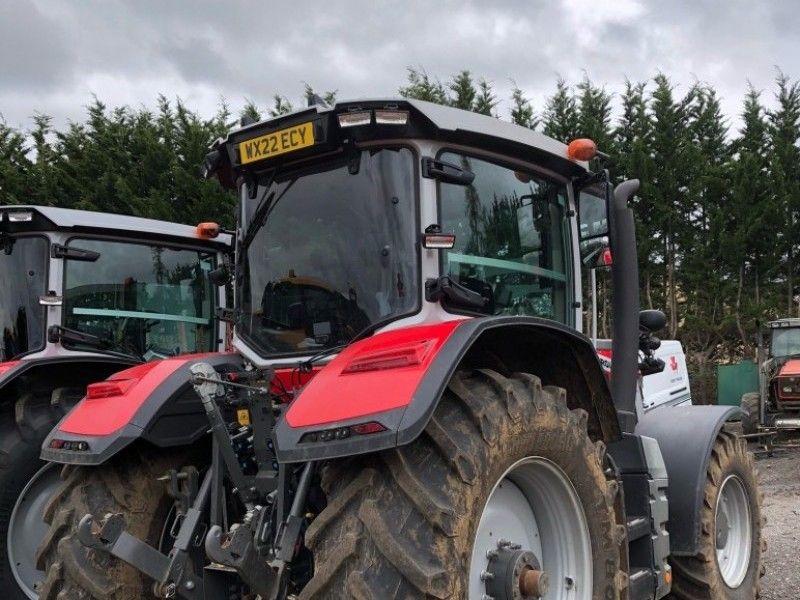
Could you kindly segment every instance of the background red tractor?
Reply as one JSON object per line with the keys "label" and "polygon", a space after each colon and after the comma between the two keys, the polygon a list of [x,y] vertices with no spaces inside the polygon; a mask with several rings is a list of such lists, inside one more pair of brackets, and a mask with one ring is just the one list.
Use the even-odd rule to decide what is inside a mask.
{"label": "background red tractor", "polygon": [[[738,408],[683,406],[644,411],[637,401],[639,376],[664,367],[653,355],[664,313],[640,310],[634,221],[628,202],[639,182],[622,182],[613,189],[608,171],[588,169],[597,149],[589,139],[565,145],[533,131],[494,118],[419,101],[375,99],[316,106],[237,129],[213,145],[206,168],[240,196],[235,271],[235,353],[173,358],[118,373],[100,384],[106,397],[84,400],[49,434],[42,457],[72,467],[44,512],[51,529],[39,551],[43,599],[127,600],[147,597],[300,599],[387,598],[595,600],[599,598],[749,600],[757,598],[763,548],[759,496],[753,459],[737,430]],[[613,365],[609,386],[590,340],[582,334],[581,243],[607,236],[613,255]],[[114,406],[115,423],[97,423],[94,415]]]}
{"label": "background red tractor", "polygon": [[759,370],[759,391],[743,394],[741,401],[741,406],[744,413],[742,420],[744,432],[763,440],[769,451],[774,445],[789,446],[800,446],[800,318],[786,318],[767,323],[765,330],[759,330],[757,362]]}

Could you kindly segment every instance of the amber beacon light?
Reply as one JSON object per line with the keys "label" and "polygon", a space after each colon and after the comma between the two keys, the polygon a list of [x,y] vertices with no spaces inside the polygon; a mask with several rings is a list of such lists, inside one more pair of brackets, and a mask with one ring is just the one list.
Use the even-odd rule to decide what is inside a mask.
{"label": "amber beacon light", "polygon": [[567,152],[568,156],[571,160],[588,161],[594,158],[597,154],[597,146],[593,140],[586,138],[580,138],[571,141],[568,146]]}

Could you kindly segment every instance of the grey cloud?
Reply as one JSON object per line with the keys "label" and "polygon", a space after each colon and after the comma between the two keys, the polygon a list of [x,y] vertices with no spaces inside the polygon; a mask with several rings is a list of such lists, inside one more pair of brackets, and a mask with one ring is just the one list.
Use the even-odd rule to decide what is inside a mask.
{"label": "grey cloud", "polygon": [[32,2],[23,0],[19,2],[0,2],[0,90],[14,89],[40,93],[48,91],[69,83],[74,73],[74,55],[63,30],[57,20],[40,9]]}
{"label": "grey cloud", "polygon": [[[546,96],[552,92],[557,72],[573,82],[587,73],[595,82],[607,84],[609,91],[620,91],[625,77],[642,81],[663,70],[684,90],[696,79],[712,84],[723,97],[726,113],[736,116],[749,78],[757,88],[770,88],[776,63],[790,75],[799,76],[798,37],[800,18],[792,0],[755,3],[743,0],[671,1],[602,0],[580,4],[578,0],[538,1],[498,0],[491,3],[464,0],[391,2],[358,0],[336,3],[313,0],[275,3],[141,0],[86,0],[82,2],[38,0],[34,3],[2,3],[0,18],[0,48],[11,39],[15,48],[31,45],[18,64],[7,48],[0,55],[0,111],[12,122],[23,122],[35,110],[52,113],[59,119],[80,117],[91,92],[132,104],[153,103],[157,93],[197,100],[196,108],[209,114],[220,96],[228,98],[236,108],[248,97],[265,107],[276,92],[298,99],[304,80],[319,90],[339,89],[340,97],[395,94],[405,80],[406,66],[420,66],[444,81],[463,67],[493,82],[499,95],[506,99],[513,79],[541,110]],[[31,44],[46,31],[48,44],[45,50]],[[40,90],[26,103],[22,89]],[[64,108],[77,98],[74,109]],[[169,89],[149,89],[157,84]]]}

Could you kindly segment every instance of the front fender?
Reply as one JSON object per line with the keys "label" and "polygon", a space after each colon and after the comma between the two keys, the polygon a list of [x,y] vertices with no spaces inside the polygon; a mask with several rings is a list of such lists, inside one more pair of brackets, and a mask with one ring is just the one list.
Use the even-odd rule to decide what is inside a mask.
{"label": "front fender", "polygon": [[[475,356],[482,353],[487,360],[498,359],[512,371],[530,372],[541,377],[543,383],[566,387],[577,407],[586,409],[596,436],[609,441],[619,437],[620,432],[609,390],[593,347],[588,339],[568,327],[552,321],[528,317],[481,317],[387,331],[348,347],[320,371],[295,400],[275,426],[274,443],[279,462],[293,462],[333,458],[382,450],[411,443],[422,433],[434,412],[445,389],[457,369],[466,363],[476,367],[491,366]],[[368,435],[351,435],[353,426],[375,426]]]}
{"label": "front fender", "polygon": [[657,439],[666,467],[669,481],[668,496],[670,544],[672,554],[693,556],[699,551],[700,519],[706,476],[713,446],[717,436],[726,422],[738,417],[742,411],[736,406],[665,406],[646,413],[638,422],[635,433]]}
{"label": "front fender", "polygon": [[197,362],[206,362],[216,367],[239,366],[240,360],[236,354],[211,353],[181,356],[142,364],[114,374],[105,381],[119,384],[120,393],[109,393],[107,397],[84,398],[69,412],[49,434],[42,445],[41,459],[64,464],[98,465],[104,463],[140,437],[160,446],[185,445],[199,438],[209,427],[199,399],[193,392],[190,382],[190,367]]}

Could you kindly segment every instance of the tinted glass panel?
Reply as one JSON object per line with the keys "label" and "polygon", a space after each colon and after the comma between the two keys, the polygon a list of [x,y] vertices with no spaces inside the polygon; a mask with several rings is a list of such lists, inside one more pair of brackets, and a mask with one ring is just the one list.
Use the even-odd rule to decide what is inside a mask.
{"label": "tinted glass panel", "polygon": [[487,161],[454,153],[444,153],[441,160],[459,165],[475,174],[472,185],[440,184],[440,203],[441,225],[444,232],[456,234],[455,248],[443,252],[443,270],[459,283],[482,294],[488,301],[484,312],[488,314],[519,314],[543,317],[567,322],[567,300],[569,223],[566,214],[566,188],[563,184]]}
{"label": "tinted glass panel", "polygon": [[[279,354],[307,352],[345,343],[366,327],[404,315],[417,309],[419,295],[417,277],[418,250],[415,211],[414,155],[409,149],[376,149],[364,151],[347,161],[330,162],[300,174],[281,177],[266,191],[273,204],[265,223],[254,236],[241,263],[239,300],[242,311],[238,325],[239,331],[266,354]],[[263,187],[255,199],[246,201],[246,228],[264,192]]]}
{"label": "tinted glass panel", "polygon": [[214,292],[206,274],[214,267],[213,256],[195,251],[113,241],[77,239],[70,242],[70,246],[100,253],[99,259],[93,262],[65,261],[64,326],[109,340],[113,350],[148,358],[189,352],[208,351],[214,348],[213,322]]}
{"label": "tinted glass panel", "polygon": [[783,357],[795,355],[800,355],[800,328],[773,328],[771,334],[772,335],[770,347],[771,351],[771,356],[779,357]]}
{"label": "tinted glass panel", "polygon": [[0,348],[0,360],[8,360],[18,355],[42,348],[44,344],[45,328],[45,308],[40,305],[38,299],[46,293],[48,253],[48,241],[42,237],[24,237],[13,239],[6,238],[4,245],[8,252],[0,251],[0,329],[2,333],[2,344]]}

